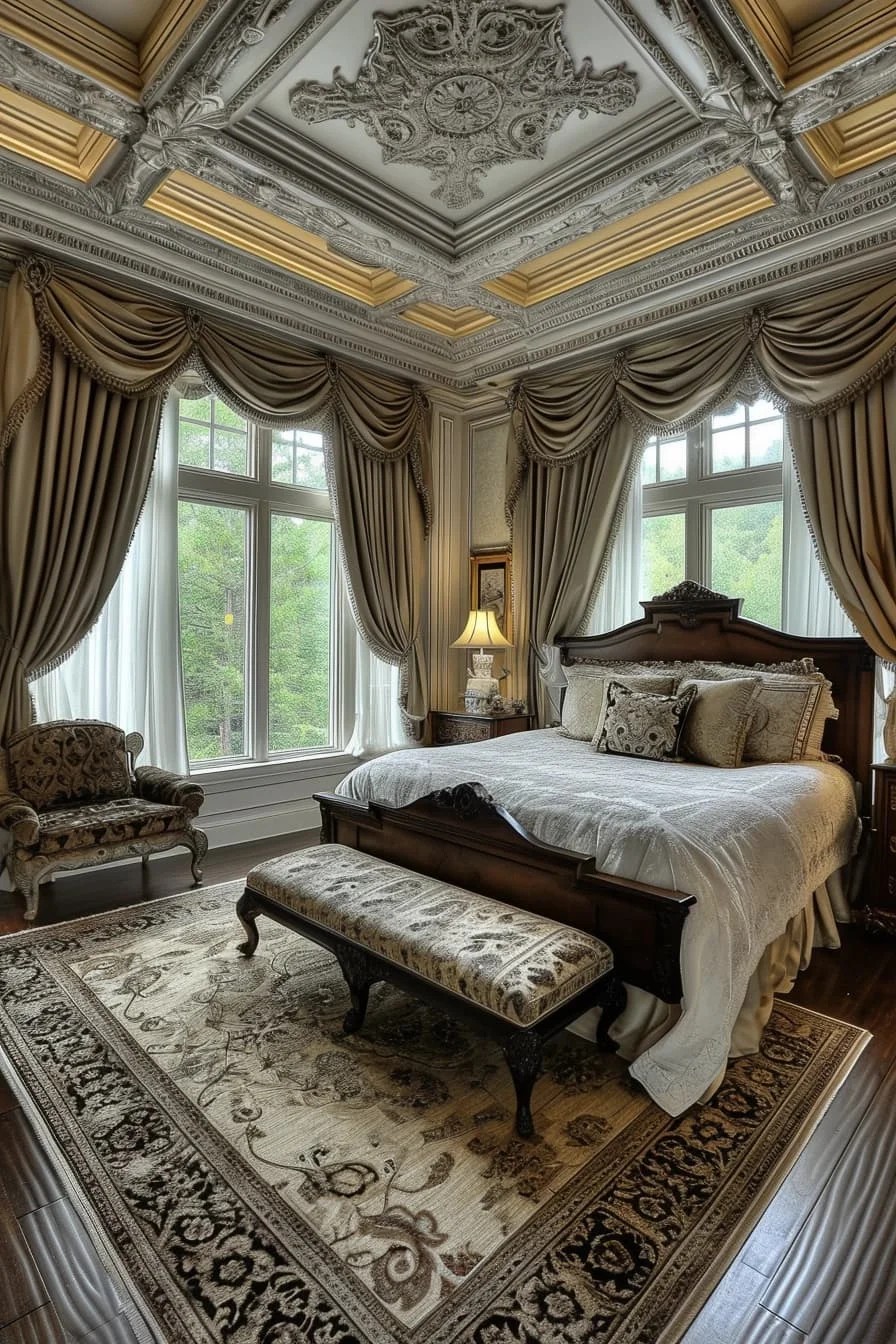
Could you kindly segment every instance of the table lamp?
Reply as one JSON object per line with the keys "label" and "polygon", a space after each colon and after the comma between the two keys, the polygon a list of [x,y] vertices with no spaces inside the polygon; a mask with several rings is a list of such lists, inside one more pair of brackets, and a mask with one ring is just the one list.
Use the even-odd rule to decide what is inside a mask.
{"label": "table lamp", "polygon": [[469,668],[465,694],[465,710],[469,713],[486,713],[490,701],[498,695],[499,681],[492,674],[493,654],[484,652],[486,648],[513,647],[500,630],[494,612],[485,610],[471,610],[463,631],[450,647],[455,648],[478,648],[479,652],[472,655],[472,672]]}

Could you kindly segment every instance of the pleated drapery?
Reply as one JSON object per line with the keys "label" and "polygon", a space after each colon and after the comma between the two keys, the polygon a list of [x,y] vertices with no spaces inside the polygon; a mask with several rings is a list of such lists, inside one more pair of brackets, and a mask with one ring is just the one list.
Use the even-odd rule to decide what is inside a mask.
{"label": "pleated drapery", "polygon": [[789,299],[726,320],[643,343],[594,365],[524,377],[512,390],[508,446],[507,513],[513,527],[518,610],[526,617],[525,640],[514,657],[518,676],[527,659],[529,685],[544,717],[546,705],[541,673],[548,665],[548,649],[558,635],[580,632],[587,623],[599,579],[647,437],[690,427],[727,401],[764,392],[785,409],[809,523],[831,585],[861,635],[884,658],[896,660],[896,560],[893,523],[896,494],[896,352],[896,278],[869,275],[824,291]]}
{"label": "pleated drapery", "polygon": [[892,663],[896,658],[896,420],[896,372],[892,371],[848,403],[824,415],[792,423],[794,457],[805,508],[828,578],[850,620],[879,656]]}
{"label": "pleated drapery", "polygon": [[[0,450],[6,531],[0,557],[0,740],[29,721],[27,677],[73,647],[95,618],[119,570],[138,517],[152,465],[161,405],[170,383],[188,366],[196,368],[225,403],[254,422],[284,428],[326,420],[328,464],[350,597],[361,632],[377,656],[402,668],[402,708],[409,728],[419,727],[426,713],[426,680],[422,638],[427,532],[430,515],[428,402],[419,389],[404,381],[364,370],[223,320],[148,297],[115,283],[58,269],[41,257],[22,262],[10,284],[0,354]],[[102,391],[115,430],[102,430],[94,447],[86,439],[65,447],[67,405],[53,389],[78,373],[97,399]],[[92,453],[114,456],[123,475],[118,496],[110,479],[93,516],[75,501],[82,477],[89,480]],[[53,590],[44,587],[46,604],[56,604],[52,633],[39,623],[40,601],[23,597],[42,585],[41,550],[56,557],[60,572]],[[92,541],[74,570],[85,581],[78,593],[66,589],[68,529]],[[58,508],[49,510],[44,497],[55,489]],[[52,402],[57,419],[47,420]],[[99,426],[95,412],[86,422]]]}
{"label": "pleated drapery", "polygon": [[25,418],[8,451],[0,489],[0,741],[32,721],[28,679],[40,669],[46,669],[72,649],[97,619],[121,569],[143,501],[151,472],[163,400],[161,393],[137,399],[106,389],[56,349],[51,356],[49,390]]}

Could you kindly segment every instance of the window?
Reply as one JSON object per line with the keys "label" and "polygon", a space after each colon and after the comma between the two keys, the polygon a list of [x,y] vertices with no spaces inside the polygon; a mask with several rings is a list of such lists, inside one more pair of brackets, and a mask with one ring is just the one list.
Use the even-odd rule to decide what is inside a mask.
{"label": "window", "polygon": [[776,628],[781,622],[783,537],[782,464],[785,425],[781,413],[767,401],[758,400],[748,406],[739,403],[721,410],[686,435],[653,437],[646,446],[641,466],[642,506],[641,598],[659,594],[687,577],[716,590],[744,598],[743,615]]}
{"label": "window", "polygon": [[346,699],[336,682],[334,648],[341,617],[332,513],[325,481],[322,436],[310,430],[271,431],[253,427],[210,394],[200,400],[171,402],[171,414],[176,416],[179,464],[179,568],[181,647],[190,763],[254,761],[332,749],[342,735],[341,708]]}

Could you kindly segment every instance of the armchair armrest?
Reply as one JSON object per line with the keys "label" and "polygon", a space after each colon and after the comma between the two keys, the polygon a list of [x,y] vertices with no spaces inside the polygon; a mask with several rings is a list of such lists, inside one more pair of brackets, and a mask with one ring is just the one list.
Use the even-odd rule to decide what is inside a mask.
{"label": "armchair armrest", "polygon": [[0,793],[0,829],[6,829],[11,833],[15,844],[25,847],[36,846],[39,836],[39,820],[36,811],[26,802],[16,795],[8,793]]}
{"label": "armchair armrest", "polygon": [[201,785],[189,779],[156,767],[145,766],[135,769],[136,795],[148,801],[180,806],[193,818],[197,815],[204,801],[204,791]]}

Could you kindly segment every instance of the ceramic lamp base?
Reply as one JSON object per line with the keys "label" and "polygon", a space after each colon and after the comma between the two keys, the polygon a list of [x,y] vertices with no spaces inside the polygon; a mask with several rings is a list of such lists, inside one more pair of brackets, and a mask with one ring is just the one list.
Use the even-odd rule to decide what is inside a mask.
{"label": "ceramic lamp base", "polygon": [[499,684],[496,678],[489,676],[476,676],[468,678],[464,699],[465,713],[483,713],[488,711],[489,704],[499,693]]}

